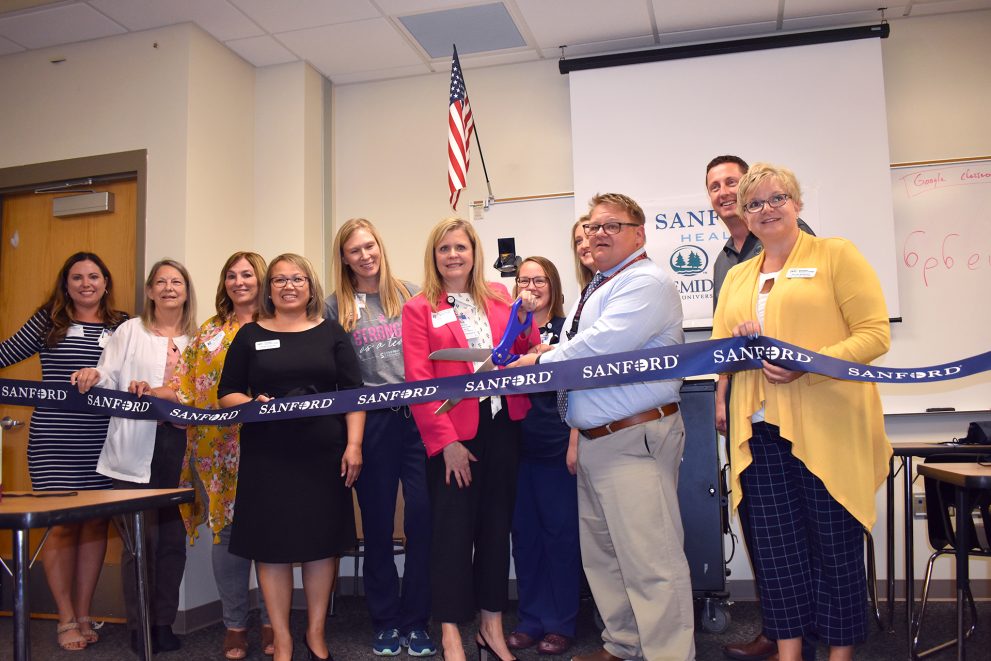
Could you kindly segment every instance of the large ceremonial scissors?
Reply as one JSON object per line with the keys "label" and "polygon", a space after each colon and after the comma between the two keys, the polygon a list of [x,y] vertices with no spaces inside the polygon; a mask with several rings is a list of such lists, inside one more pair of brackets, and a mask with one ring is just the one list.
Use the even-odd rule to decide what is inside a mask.
{"label": "large ceremonial scissors", "polygon": [[[533,313],[528,311],[524,320],[520,322],[518,312],[523,299],[517,299],[512,306],[508,325],[499,343],[493,349],[477,348],[452,348],[435,351],[428,356],[433,360],[483,362],[473,370],[475,374],[482,373],[493,370],[498,366],[505,366],[519,359],[519,355],[512,353],[512,346],[518,336],[529,329],[532,321]],[[448,411],[461,401],[457,399],[448,399],[435,411],[435,415],[439,415]]]}

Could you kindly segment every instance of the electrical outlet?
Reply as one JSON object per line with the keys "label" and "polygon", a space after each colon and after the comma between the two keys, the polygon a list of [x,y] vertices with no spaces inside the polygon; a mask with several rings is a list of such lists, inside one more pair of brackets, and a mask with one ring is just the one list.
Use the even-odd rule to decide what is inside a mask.
{"label": "electrical outlet", "polygon": [[913,510],[913,515],[915,519],[926,519],[926,504],[925,495],[923,494],[914,493],[912,498]]}

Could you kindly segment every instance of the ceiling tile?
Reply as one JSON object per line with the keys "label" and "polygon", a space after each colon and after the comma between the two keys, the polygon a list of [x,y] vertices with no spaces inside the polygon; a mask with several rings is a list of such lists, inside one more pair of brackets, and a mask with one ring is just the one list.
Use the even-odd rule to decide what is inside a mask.
{"label": "ceiling tile", "polygon": [[407,15],[416,13],[456,8],[489,3],[494,0],[377,0],[377,4],[385,14],[392,16]]}
{"label": "ceiling tile", "polygon": [[692,43],[708,43],[771,35],[775,33],[777,28],[777,21],[772,21],[752,23],[741,25],[730,25],[719,27],[680,31],[662,34],[659,36],[661,46],[682,45]]}
{"label": "ceiling tile", "polygon": [[350,73],[336,74],[332,76],[322,71],[335,85],[347,84],[408,77],[416,75],[432,73],[426,64],[413,66],[399,67],[369,71]]}
{"label": "ceiling tile", "polygon": [[[796,18],[804,18],[822,15],[831,15],[858,12],[871,12],[877,17],[881,16],[877,11],[878,6],[885,6],[884,2],[879,3],[878,0],[785,0],[783,16],[785,20]],[[900,0],[894,4],[903,5],[905,0]]]}
{"label": "ceiling tile", "polygon": [[702,3],[695,0],[651,0],[657,27],[658,33],[674,32],[724,26],[743,25],[777,20],[779,0],[750,0],[743,2],[736,0],[708,0]]}
{"label": "ceiling tile", "polygon": [[[587,43],[569,44],[565,51],[567,57],[572,58],[581,56],[596,55],[622,51],[637,50],[656,47],[657,43],[652,35]],[[541,49],[541,52],[545,58],[559,58],[561,53],[560,48],[556,46]]]}
{"label": "ceiling tile", "polygon": [[450,56],[453,44],[457,44],[459,55],[524,47],[526,42],[503,4],[498,2],[475,6],[402,16],[398,19],[410,34],[431,58],[436,59]]}
{"label": "ceiling tile", "polygon": [[105,14],[133,31],[149,29],[193,21],[219,41],[257,36],[263,34],[263,30],[225,0],[89,0],[91,4]]}
{"label": "ceiling tile", "polygon": [[[912,7],[909,15],[913,17],[953,12],[986,9],[991,8],[991,0],[916,0]],[[890,11],[886,14],[891,18],[903,16],[903,12],[899,11],[896,15]]]}
{"label": "ceiling tile", "polygon": [[0,18],[0,37],[5,37],[30,49],[40,48],[106,37],[126,32],[125,28],[85,4],[71,4],[51,8],[38,10]]}
{"label": "ceiling tile", "polygon": [[541,48],[553,48],[563,44],[580,44],[654,35],[646,0],[612,0],[606,4],[598,0],[514,0],[527,26]]}
{"label": "ceiling tile", "polygon": [[783,31],[802,31],[829,28],[837,28],[879,23],[879,18],[874,11],[857,11],[851,12],[787,19],[783,20]]}
{"label": "ceiling tile", "polygon": [[369,0],[229,0],[270,33],[275,33],[380,17],[380,13]]}
{"label": "ceiling tile", "polygon": [[295,61],[300,59],[272,37],[268,35],[232,40],[225,42],[226,46],[256,67],[263,67]]}
{"label": "ceiling tile", "polygon": [[2,37],[0,37],[0,55],[5,55],[26,50],[24,47]]}
{"label": "ceiling tile", "polygon": [[275,35],[286,47],[329,77],[340,74],[423,64],[423,60],[386,18],[375,19],[282,33]]}
{"label": "ceiling tile", "polygon": [[[535,61],[541,59],[537,50],[529,49],[519,50],[511,52],[483,53],[474,55],[469,58],[461,58],[459,49],[459,58],[461,61],[462,67],[465,71],[487,67],[531,61]],[[450,70],[449,62],[445,61],[445,64],[435,70]]]}

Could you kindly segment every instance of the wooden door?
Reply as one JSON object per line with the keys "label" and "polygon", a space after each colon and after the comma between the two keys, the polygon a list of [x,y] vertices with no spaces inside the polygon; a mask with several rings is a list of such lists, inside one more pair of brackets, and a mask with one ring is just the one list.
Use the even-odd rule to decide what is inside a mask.
{"label": "wooden door", "polygon": [[[0,338],[6,339],[15,333],[49,295],[61,266],[67,257],[78,251],[94,252],[104,260],[113,275],[115,307],[134,314],[137,185],[134,179],[91,185],[91,191],[113,193],[114,211],[58,218],[53,215],[53,199],[70,194],[66,192],[40,194],[29,192],[3,196],[0,214]],[[24,422],[23,426],[3,434],[2,476],[4,490],[30,490],[26,451],[31,408],[0,405],[0,418],[7,416]],[[0,378],[41,380],[40,361],[35,357],[0,371]],[[117,564],[120,552],[118,539],[108,553],[108,561]],[[0,536],[0,553],[9,558],[10,546],[7,536]],[[32,531],[32,550],[37,546],[43,531]]]}

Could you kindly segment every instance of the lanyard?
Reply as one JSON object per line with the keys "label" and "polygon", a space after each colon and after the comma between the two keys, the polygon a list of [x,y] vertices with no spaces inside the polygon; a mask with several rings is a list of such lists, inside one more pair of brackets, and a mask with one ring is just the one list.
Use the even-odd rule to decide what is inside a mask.
{"label": "lanyard", "polygon": [[592,282],[589,283],[582,292],[579,305],[574,316],[570,330],[566,334],[570,341],[577,334],[581,315],[583,309],[585,304],[593,292],[604,284],[618,275],[627,268],[640,261],[647,259],[647,254],[643,253],[627,263],[611,275],[602,279],[592,289]]}

